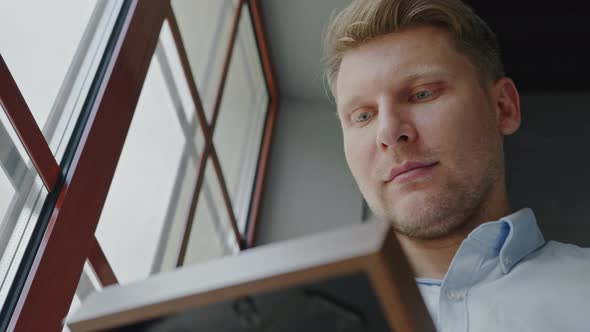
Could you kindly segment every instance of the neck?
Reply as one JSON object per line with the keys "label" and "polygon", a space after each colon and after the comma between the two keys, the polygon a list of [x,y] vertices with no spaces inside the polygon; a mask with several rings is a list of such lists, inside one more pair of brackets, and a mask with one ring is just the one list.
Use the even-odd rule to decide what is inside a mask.
{"label": "neck", "polygon": [[404,235],[398,234],[398,239],[413,269],[416,278],[422,278],[443,279],[447,272],[452,260],[464,239],[476,228],[485,222],[497,220],[509,214],[511,210],[505,191],[502,191],[500,195],[495,195],[496,199],[491,199],[479,209],[477,213],[464,222],[462,227],[447,235],[440,238],[427,240],[411,238]]}

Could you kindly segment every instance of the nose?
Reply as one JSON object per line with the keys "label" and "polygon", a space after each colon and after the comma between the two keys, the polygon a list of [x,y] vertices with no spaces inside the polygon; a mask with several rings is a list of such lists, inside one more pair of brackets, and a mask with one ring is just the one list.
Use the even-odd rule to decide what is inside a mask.
{"label": "nose", "polygon": [[399,109],[394,109],[393,105],[389,104],[380,105],[379,127],[377,137],[377,143],[380,148],[385,150],[396,148],[398,145],[412,143],[417,139],[418,135],[415,125],[409,116]]}

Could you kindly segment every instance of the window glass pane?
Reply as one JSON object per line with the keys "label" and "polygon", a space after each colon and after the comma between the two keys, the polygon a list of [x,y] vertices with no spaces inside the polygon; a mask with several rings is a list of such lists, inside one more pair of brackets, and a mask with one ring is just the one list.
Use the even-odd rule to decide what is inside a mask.
{"label": "window glass pane", "polygon": [[0,174],[0,216],[4,216],[7,213],[11,198],[14,196],[16,192],[14,188],[8,178],[4,169]]}
{"label": "window glass pane", "polygon": [[244,6],[235,47],[230,66],[226,86],[214,135],[214,143],[216,147],[241,232],[244,232],[251,198],[267,112],[268,94],[248,7]]}
{"label": "window glass pane", "polygon": [[234,17],[238,2],[237,0],[171,0],[172,5],[189,59],[192,72],[200,93],[208,120],[210,121],[219,84],[221,77],[224,59],[227,49]]}
{"label": "window glass pane", "polygon": [[97,238],[120,283],[143,279],[153,273],[172,268],[175,266],[195,183],[199,160],[205,144],[190,94],[182,72],[178,56],[168,24],[164,23],[160,36],[160,41],[150,66],[140,97],[96,232]]}
{"label": "window glass pane", "polygon": [[39,216],[40,211],[46,196],[47,192],[31,161],[25,151],[5,113],[4,109],[0,108],[0,224],[0,306],[4,303],[16,274],[16,272]]}
{"label": "window glass pane", "polygon": [[202,188],[200,195],[191,231],[190,238],[185,258],[184,265],[194,264],[235,253],[239,251],[238,245],[231,227],[231,223],[229,214],[223,199],[222,190],[211,161],[209,159]]}
{"label": "window glass pane", "polygon": [[49,143],[52,150],[60,159],[67,139],[62,139],[69,136],[84,101],[120,9],[123,0],[106,1],[88,0],[67,0],[45,1],[21,0],[23,1],[0,1],[0,49],[9,68],[34,117]]}

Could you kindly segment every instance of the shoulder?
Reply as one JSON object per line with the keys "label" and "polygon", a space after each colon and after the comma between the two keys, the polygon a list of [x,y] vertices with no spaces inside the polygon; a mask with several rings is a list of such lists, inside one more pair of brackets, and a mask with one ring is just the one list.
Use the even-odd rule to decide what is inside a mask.
{"label": "shoulder", "polygon": [[[555,258],[577,260],[581,259],[586,261],[590,259],[590,248],[583,248],[576,245],[572,244],[563,243],[555,241],[549,241],[541,248],[540,252],[541,256],[545,256],[548,258]],[[590,261],[587,262],[590,264]]]}
{"label": "shoulder", "polygon": [[[542,303],[547,305],[553,301],[558,307],[567,304],[577,306],[587,302],[590,297],[590,287],[587,287],[587,280],[590,275],[590,250],[573,245],[552,241],[548,241],[542,246],[528,255],[519,262],[507,273],[488,284],[483,285],[482,289],[496,296],[500,294],[502,298],[509,298],[515,309],[535,303]],[[539,306],[532,305],[537,311]],[[499,302],[506,304],[503,299]],[[556,309],[551,304],[549,307]]]}
{"label": "shoulder", "polygon": [[564,281],[568,280],[575,283],[580,282],[586,283],[586,277],[590,275],[590,248],[583,248],[576,245],[563,243],[555,241],[548,241],[541,247],[523,259],[514,269],[514,274],[519,275],[522,273],[535,276],[532,278],[554,282],[560,280]]}

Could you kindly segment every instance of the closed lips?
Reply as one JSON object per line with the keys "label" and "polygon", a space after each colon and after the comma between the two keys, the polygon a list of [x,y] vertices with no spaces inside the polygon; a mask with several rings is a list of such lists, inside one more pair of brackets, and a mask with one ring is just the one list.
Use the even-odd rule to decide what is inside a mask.
{"label": "closed lips", "polygon": [[391,169],[389,177],[388,177],[385,182],[389,182],[392,181],[398,176],[410,171],[417,169],[430,167],[435,165],[439,162],[424,162],[410,161],[402,164]]}

